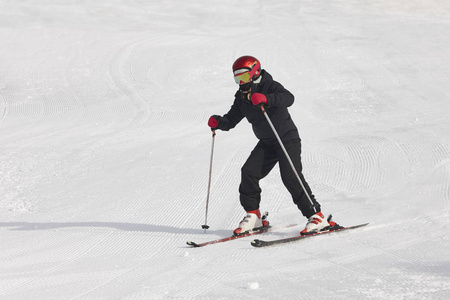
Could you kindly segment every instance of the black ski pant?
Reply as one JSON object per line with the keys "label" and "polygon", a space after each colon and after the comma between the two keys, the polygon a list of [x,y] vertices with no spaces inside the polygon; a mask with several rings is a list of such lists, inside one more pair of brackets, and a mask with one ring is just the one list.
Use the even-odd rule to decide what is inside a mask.
{"label": "black ski pant", "polygon": [[261,188],[258,182],[269,174],[269,173],[278,162],[283,183],[291,195],[293,200],[304,216],[308,218],[320,210],[320,204],[316,201],[314,196],[302,173],[301,152],[301,144],[300,140],[291,141],[285,142],[284,145],[311,200],[311,202],[308,198],[300,184],[287,159],[283,150],[277,142],[271,144],[260,141],[258,143],[252,151],[249,157],[241,169],[241,183],[239,188],[241,204],[246,211],[250,211],[259,209],[261,198]]}

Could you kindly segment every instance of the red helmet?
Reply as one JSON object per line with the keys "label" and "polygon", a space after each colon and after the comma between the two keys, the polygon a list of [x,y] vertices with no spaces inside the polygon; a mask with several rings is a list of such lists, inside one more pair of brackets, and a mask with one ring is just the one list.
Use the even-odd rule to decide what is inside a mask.
{"label": "red helmet", "polygon": [[242,56],[235,61],[232,68],[233,68],[234,77],[237,84],[242,85],[250,82],[256,79],[260,76],[261,72],[261,65],[259,61],[255,57],[251,56]]}

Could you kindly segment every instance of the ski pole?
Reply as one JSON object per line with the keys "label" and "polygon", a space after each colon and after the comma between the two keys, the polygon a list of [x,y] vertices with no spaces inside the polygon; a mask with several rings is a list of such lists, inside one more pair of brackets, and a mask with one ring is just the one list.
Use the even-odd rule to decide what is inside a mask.
{"label": "ski pole", "polygon": [[205,223],[206,224],[202,225],[202,229],[204,229],[206,234],[206,230],[210,228],[209,227],[207,224],[208,212],[209,205],[210,191],[211,182],[212,170],[213,156],[214,148],[215,134],[216,136],[215,130],[212,130],[212,139],[211,154],[210,159],[209,176],[207,192],[206,206],[205,219]]}
{"label": "ski pole", "polygon": [[311,206],[317,214],[317,211],[312,200],[305,187],[293,163],[282,141],[268,115],[263,105],[260,105],[262,111],[263,111],[264,115],[266,118],[277,139],[279,144],[283,151],[291,167],[299,182],[311,205]]}

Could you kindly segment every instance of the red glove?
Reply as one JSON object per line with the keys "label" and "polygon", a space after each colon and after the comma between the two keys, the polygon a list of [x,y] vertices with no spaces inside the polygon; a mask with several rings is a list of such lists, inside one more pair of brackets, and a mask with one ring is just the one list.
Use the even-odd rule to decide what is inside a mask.
{"label": "red glove", "polygon": [[258,105],[263,104],[267,105],[268,104],[267,97],[263,94],[259,93],[255,93],[251,95],[251,100],[253,104],[254,105]]}
{"label": "red glove", "polygon": [[219,122],[216,118],[219,116],[213,115],[215,116],[211,116],[208,121],[208,126],[214,129],[215,128],[218,126]]}

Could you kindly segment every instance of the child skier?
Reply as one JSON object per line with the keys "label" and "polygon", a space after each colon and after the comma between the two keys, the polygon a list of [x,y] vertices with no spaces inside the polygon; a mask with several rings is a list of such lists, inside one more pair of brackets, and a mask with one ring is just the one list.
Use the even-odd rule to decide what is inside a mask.
{"label": "child skier", "polygon": [[[254,133],[259,140],[241,170],[241,181],[239,189],[241,205],[247,213],[243,220],[239,223],[239,227],[234,230],[234,235],[240,235],[260,227],[268,226],[269,222],[262,217],[259,209],[261,197],[260,180],[267,176],[278,161],[283,183],[292,196],[294,202],[308,221],[305,227],[300,233],[304,234],[326,230],[335,223],[329,223],[322,213],[320,205],[316,200],[302,174],[301,151],[301,141],[296,127],[287,109],[294,101],[294,96],[279,83],[273,80],[272,76],[265,70],[261,68],[260,62],[252,56],[242,56],[235,61],[232,68],[235,80],[239,87],[230,110],[224,116],[214,115],[209,118],[208,125],[211,129],[227,131],[233,128],[245,117],[252,125]],[[263,105],[287,151],[294,165],[299,177],[295,174],[289,162],[260,106]],[[303,184],[303,188],[299,181],[299,178]]]}

